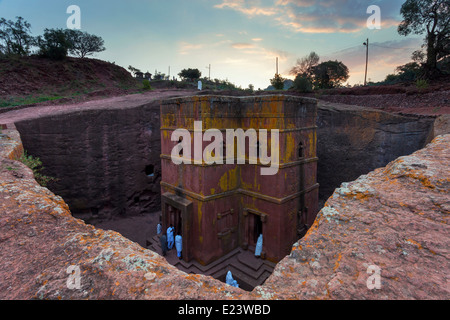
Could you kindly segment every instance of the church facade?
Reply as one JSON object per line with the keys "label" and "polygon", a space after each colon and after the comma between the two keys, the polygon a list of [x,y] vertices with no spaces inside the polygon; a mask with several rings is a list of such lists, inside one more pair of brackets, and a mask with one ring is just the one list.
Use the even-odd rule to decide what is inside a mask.
{"label": "church facade", "polygon": [[[183,237],[183,257],[185,261],[195,260],[204,265],[208,265],[239,247],[254,252],[259,236],[263,234],[263,248],[261,257],[276,263],[290,253],[292,246],[314,222],[318,211],[317,157],[316,152],[317,134],[316,130],[317,100],[305,98],[277,95],[253,97],[198,96],[165,100],[161,105],[162,216],[163,230],[172,224]],[[267,130],[267,141],[261,141],[257,135],[256,149],[259,155],[261,143],[267,143],[267,153],[273,155],[273,147],[277,147],[278,154],[276,174],[262,176],[261,169],[274,164],[263,163],[250,152],[253,141],[246,139],[245,164],[225,158],[230,155],[224,150],[224,164],[207,164],[203,158],[198,162],[176,164],[173,160],[173,151],[180,142],[172,137],[178,129],[185,129],[191,136],[190,142],[193,152],[181,151],[181,159],[189,154],[194,157],[194,145],[198,122],[202,123],[201,133],[214,129],[223,133],[224,145],[235,145],[237,140],[227,141],[226,132],[231,129],[241,129],[245,132]],[[274,131],[278,133],[277,140],[274,139]],[[210,142],[203,142],[205,148]]]}

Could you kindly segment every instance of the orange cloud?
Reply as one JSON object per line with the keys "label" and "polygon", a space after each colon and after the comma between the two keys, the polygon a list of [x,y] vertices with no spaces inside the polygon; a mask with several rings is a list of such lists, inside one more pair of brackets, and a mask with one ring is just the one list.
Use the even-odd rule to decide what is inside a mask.
{"label": "orange cloud", "polygon": [[254,48],[255,45],[250,43],[235,43],[231,44],[232,47],[236,49],[245,49]]}
{"label": "orange cloud", "polygon": [[260,7],[246,3],[249,1],[241,0],[223,0],[223,3],[213,6],[219,9],[228,8],[233,9],[251,17],[256,16],[271,16],[276,14],[278,10],[276,8],[266,7]]}
{"label": "orange cloud", "polygon": [[[366,11],[369,5],[366,0],[323,0],[319,1],[309,0],[275,0],[271,6],[263,5],[263,0],[222,0],[222,3],[214,6],[215,8],[222,9],[228,8],[239,12],[251,18],[258,16],[265,16],[273,19],[272,21],[276,24],[287,28],[296,33],[351,33],[360,31],[367,27],[367,21],[370,16]],[[382,12],[382,28],[387,28],[398,25],[400,21],[398,14],[403,0],[381,0],[377,2]]]}

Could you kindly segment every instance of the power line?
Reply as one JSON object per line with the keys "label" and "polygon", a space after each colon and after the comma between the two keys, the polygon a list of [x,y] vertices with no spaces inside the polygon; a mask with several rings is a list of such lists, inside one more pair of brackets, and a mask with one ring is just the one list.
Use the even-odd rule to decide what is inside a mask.
{"label": "power line", "polygon": [[372,44],[372,45],[377,47],[391,49],[398,50],[411,49],[415,49],[415,47],[405,47],[397,48],[393,47],[385,46],[374,44]]}
{"label": "power line", "polygon": [[321,55],[326,56],[333,53],[337,53],[343,51],[353,48],[360,47],[360,44],[356,44],[358,45],[355,45],[348,47],[336,50],[330,51],[325,53],[321,53]]}
{"label": "power line", "polygon": [[365,75],[364,86],[368,85],[367,84],[368,65],[369,51],[369,38],[367,38],[367,41],[362,44],[365,46],[366,46],[366,62]]}

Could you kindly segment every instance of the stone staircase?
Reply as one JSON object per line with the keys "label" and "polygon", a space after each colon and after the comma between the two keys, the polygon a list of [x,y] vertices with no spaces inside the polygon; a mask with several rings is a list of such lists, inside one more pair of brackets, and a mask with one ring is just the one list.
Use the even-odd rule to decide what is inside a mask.
{"label": "stone staircase", "polygon": [[[228,271],[232,272],[234,278],[242,289],[250,291],[255,287],[263,284],[267,278],[271,275],[276,265],[275,263],[255,257],[252,250],[245,250],[241,248],[237,248],[221,258],[206,266],[204,266],[194,260],[187,262],[178,259],[175,248],[169,251],[165,257],[168,263],[172,264],[180,270],[187,273],[207,275],[224,282]],[[159,237],[156,235],[147,241],[147,248],[162,255]]]}

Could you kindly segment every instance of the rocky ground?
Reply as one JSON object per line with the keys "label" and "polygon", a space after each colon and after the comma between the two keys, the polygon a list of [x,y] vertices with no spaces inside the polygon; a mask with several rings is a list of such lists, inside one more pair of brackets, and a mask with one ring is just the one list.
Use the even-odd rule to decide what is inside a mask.
{"label": "rocky ground", "polygon": [[119,233],[125,237],[137,243],[141,246],[145,248],[147,244],[147,240],[152,238],[157,232],[157,225],[160,220],[160,216],[161,212],[155,212],[155,213],[136,216],[130,216],[132,217],[114,219],[95,224],[95,227],[101,229],[114,231]]}
{"label": "rocky ground", "polygon": [[[0,293],[0,299],[271,299],[450,299],[449,279],[450,255],[449,225],[450,203],[450,135],[437,137],[428,147],[409,156],[403,157],[352,182],[343,184],[327,202],[306,237],[294,245],[292,253],[279,263],[273,275],[261,286],[248,293],[208,277],[186,274],[169,265],[163,258],[114,232],[96,229],[73,217],[64,201],[36,183],[30,170],[15,160],[23,148],[15,131],[4,130],[0,144]],[[68,269],[70,265],[79,266],[81,273],[81,288],[73,290],[67,286]]]}
{"label": "rocky ground", "polygon": [[[450,295],[449,279],[450,255],[449,221],[450,207],[450,169],[450,135],[437,137],[428,147],[409,156],[400,158],[386,166],[361,177],[354,182],[342,184],[328,201],[307,236],[296,244],[290,256],[281,262],[265,286],[271,290],[265,292],[273,298],[290,299],[448,299]],[[380,289],[367,290],[370,270],[380,270]]]}

